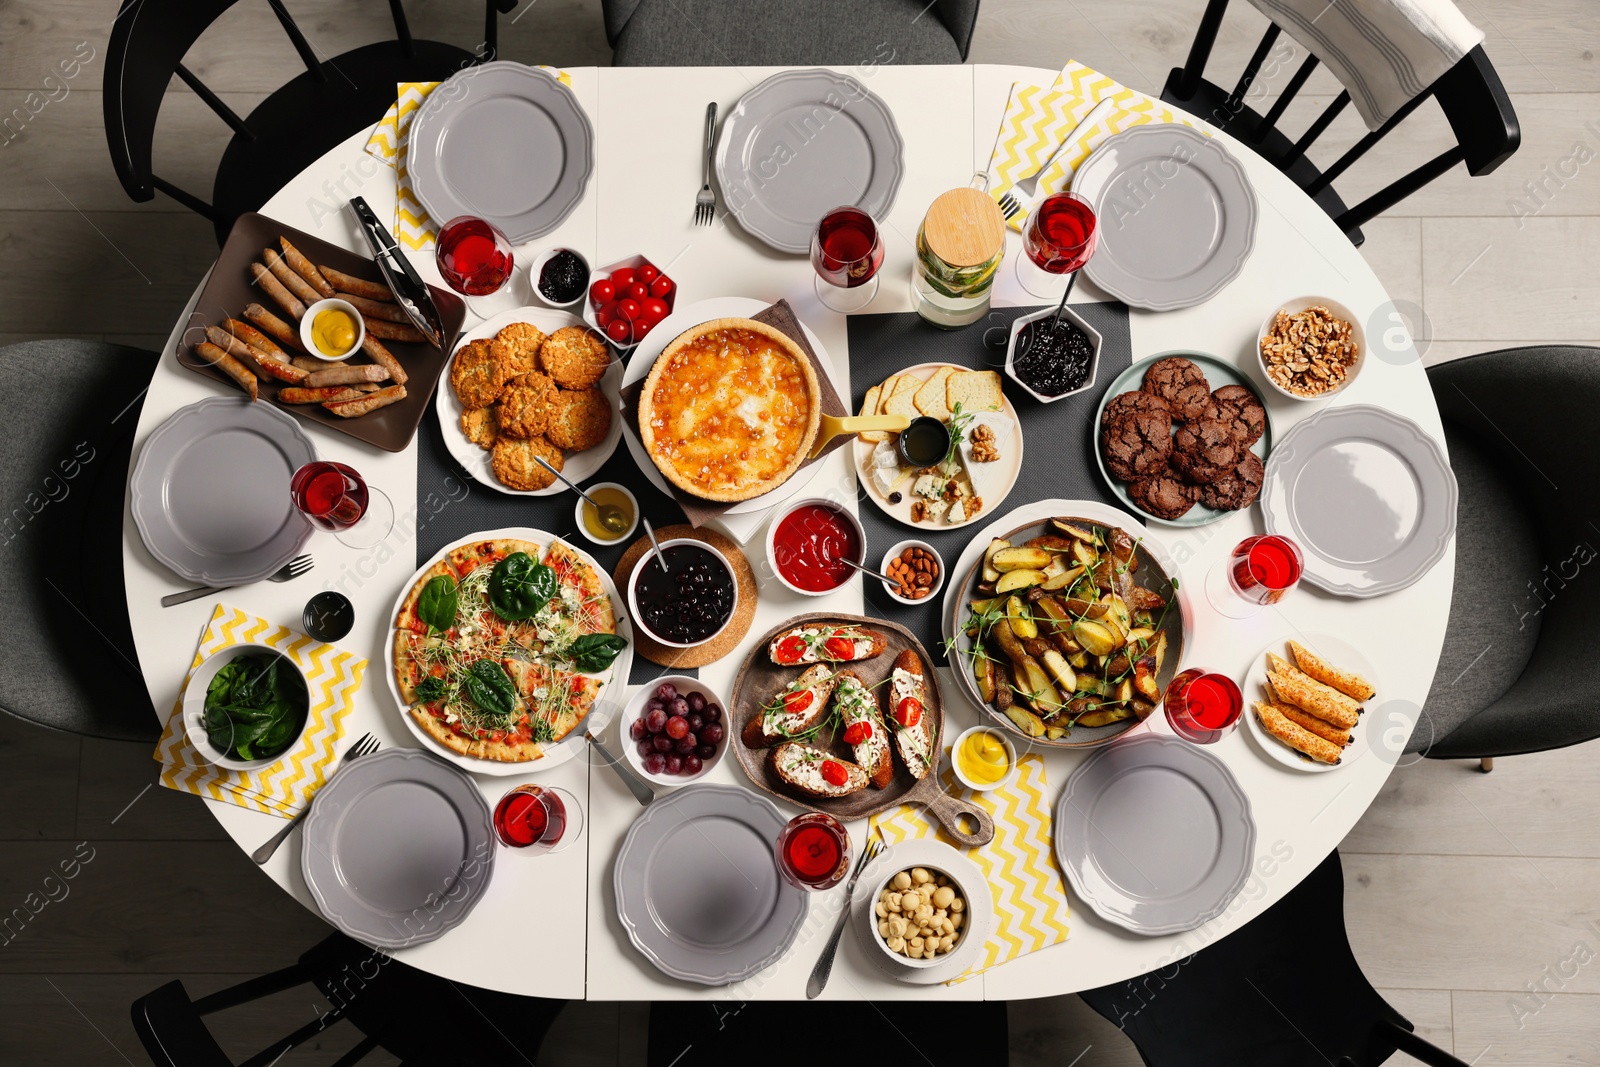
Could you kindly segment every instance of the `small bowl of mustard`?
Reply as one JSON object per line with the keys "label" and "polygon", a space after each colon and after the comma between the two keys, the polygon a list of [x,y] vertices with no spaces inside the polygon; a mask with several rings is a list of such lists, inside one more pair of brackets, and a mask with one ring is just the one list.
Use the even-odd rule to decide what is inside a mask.
{"label": "small bowl of mustard", "polygon": [[584,487],[585,493],[597,503],[617,508],[626,520],[626,525],[616,529],[609,528],[603,524],[596,508],[581,496],[576,499],[575,518],[578,528],[589,541],[602,545],[620,544],[632,536],[638,525],[640,512],[637,500],[632,492],[619,483],[603,482]]}
{"label": "small bowl of mustard", "polygon": [[339,362],[359,351],[364,343],[365,329],[361,314],[350,302],[337,298],[325,298],[310,305],[300,319],[300,339],[307,352],[314,357],[329,362]]}
{"label": "small bowl of mustard", "polygon": [[963,731],[956,739],[951,751],[951,762],[955,775],[962,784],[973,791],[982,792],[996,789],[1011,779],[1016,770],[1017,752],[1012,742],[1001,730],[989,725],[979,725]]}

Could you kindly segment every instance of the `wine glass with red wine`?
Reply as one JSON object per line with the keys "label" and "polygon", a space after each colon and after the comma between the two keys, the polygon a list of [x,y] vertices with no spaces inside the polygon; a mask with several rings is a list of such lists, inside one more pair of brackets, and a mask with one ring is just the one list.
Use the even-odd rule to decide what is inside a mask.
{"label": "wine glass with red wine", "polygon": [[392,503],[381,491],[369,486],[357,471],[348,465],[331,461],[316,460],[301,467],[292,474],[290,486],[293,505],[312,526],[335,534],[338,540],[352,548],[371,548],[386,538],[393,528],[394,514]]}
{"label": "wine glass with red wine", "polygon": [[1242,619],[1255,615],[1263,608],[1280,602],[1297,583],[1303,571],[1303,557],[1297,545],[1286,536],[1270,534],[1247,537],[1238,544],[1228,557],[1213,567],[1207,578],[1207,597],[1217,610],[1228,617]]}
{"label": "wine glass with red wine", "polygon": [[875,223],[867,213],[852,206],[841,206],[830,211],[821,219],[812,240],[810,258],[816,274],[814,285],[819,300],[830,309],[843,313],[859,311],[872,301],[878,289],[877,273],[883,264],[884,249]]}
{"label": "wine glass with red wine", "polygon": [[1243,709],[1243,696],[1238,686],[1229,676],[1208,672],[1201,668],[1191,668],[1180,673],[1168,685],[1163,702],[1168,723],[1177,734],[1192,743],[1209,744],[1219,740],[1237,724]]}
{"label": "wine glass with red wine", "polygon": [[1094,211],[1086,199],[1074,192],[1058,192],[1041,200],[1029,216],[1023,234],[1023,255],[1017,259],[1017,278],[1027,292],[1046,301],[1061,296],[1060,279],[1064,276],[1072,276],[1088,262],[1097,246],[1098,226]]}
{"label": "wine glass with red wine", "polygon": [[580,837],[583,821],[582,808],[573,793],[558,787],[523,784],[502,795],[493,813],[494,828],[502,845],[529,854],[549,854],[562,851]]}
{"label": "wine glass with red wine", "polygon": [[838,885],[849,872],[852,850],[849,834],[840,822],[826,813],[810,812],[792,819],[780,833],[776,843],[776,861],[780,873],[787,882],[805,891],[823,891]]}
{"label": "wine glass with red wine", "polygon": [[455,291],[467,296],[486,296],[497,292],[512,275],[514,264],[512,247],[503,233],[489,222],[472,216],[459,216],[446,223],[439,231],[436,241],[436,264],[442,278]]}

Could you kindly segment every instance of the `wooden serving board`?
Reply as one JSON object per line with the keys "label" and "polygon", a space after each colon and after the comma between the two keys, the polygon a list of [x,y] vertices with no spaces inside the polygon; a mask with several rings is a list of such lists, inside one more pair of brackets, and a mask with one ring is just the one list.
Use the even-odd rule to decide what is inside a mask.
{"label": "wooden serving board", "polygon": [[[775,696],[811,665],[782,666],[772,663],[767,646],[777,635],[803,625],[855,625],[884,633],[888,641],[884,652],[872,659],[837,666],[855,672],[880,698],[880,710],[888,718],[882,699],[897,656],[909,649],[917,654],[923,665],[928,707],[924,709],[934,726],[933,751],[938,754],[944,743],[943,707],[935,663],[910,629],[885,619],[833,613],[808,613],[793,618],[769,631],[751,648],[736,677],[729,700],[728,742],[750,781],[758,789],[808,809],[828,814],[842,821],[865,818],[907,803],[923,803],[951,837],[970,848],[989,843],[995,831],[991,816],[979,806],[950,797],[941,787],[937,759],[928,777],[918,781],[904,767],[897,753],[893,754],[894,778],[882,791],[870,785],[855,794],[838,798],[817,798],[788,788],[773,769],[771,749],[750,749],[742,740],[744,726]],[[826,726],[812,744],[851,760],[850,748]],[[968,832],[962,825],[965,818],[977,826],[976,832]]]}

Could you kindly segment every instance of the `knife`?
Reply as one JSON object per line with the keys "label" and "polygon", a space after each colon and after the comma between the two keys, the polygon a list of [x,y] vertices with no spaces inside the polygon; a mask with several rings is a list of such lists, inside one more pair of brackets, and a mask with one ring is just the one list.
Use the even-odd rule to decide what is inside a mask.
{"label": "knife", "polygon": [[655,799],[654,791],[625,764],[602,742],[591,732],[586,731],[586,738],[600,754],[602,758],[615,772],[642,805],[648,807]]}
{"label": "knife", "polygon": [[[453,294],[439,292],[437,298],[403,253],[385,225],[381,223],[363,197],[355,196],[349,203],[372,250],[375,262],[397,303],[432,345],[448,355],[459,338],[459,331],[447,337],[443,324],[442,309],[459,319],[464,312],[464,302]],[[445,303],[444,310],[439,307],[436,299]]]}

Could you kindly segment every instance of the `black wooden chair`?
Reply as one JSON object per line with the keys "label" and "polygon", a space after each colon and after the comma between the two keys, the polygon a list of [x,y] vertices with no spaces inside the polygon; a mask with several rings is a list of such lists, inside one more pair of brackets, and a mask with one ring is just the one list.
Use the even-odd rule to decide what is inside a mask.
{"label": "black wooden chair", "polygon": [[[266,0],[307,70],[269,96],[242,120],[182,62],[195,42],[236,0],[125,0],[111,30],[104,80],[104,120],[112,159],[119,180],[133,201],[148,202],[158,190],[213,221],[220,246],[238,214],[257,209],[298,172],[346,137],[377,122],[394,99],[396,82],[443,80],[460,69],[495,57],[498,13],[512,10],[517,0],[487,0],[483,42],[475,52],[440,42],[412,39],[400,0],[389,0],[396,39],[369,44],[323,60],[279,0]],[[161,179],[152,169],[153,142],[157,119],[166,89],[175,74],[235,132],[218,165],[210,202]]]}
{"label": "black wooden chair", "polygon": [[1465,1063],[1412,1032],[1412,1025],[1379,995],[1362,972],[1350,948],[1344,924],[1344,879],[1337,850],[1267,912],[1180,963],[1121,983],[1079,994],[1097,1012],[1119,1026],[1137,1047],[1147,1067],[1247,1067],[1324,1064],[1346,1067],[1376,1067],[1399,1050],[1432,1067],[1466,1067]]}
{"label": "black wooden chair", "polygon": [[843,1061],[872,1066],[903,1064],[921,1067],[1005,1067],[1010,1062],[1007,1044],[1007,1004],[1002,1001],[969,1002],[939,1006],[917,1001],[747,1001],[736,997],[723,1002],[657,1003],[651,1005],[646,1061],[647,1067],[722,1067],[729,1064],[760,1064],[764,1067],[810,1067],[837,1050],[849,1049]]}
{"label": "black wooden chair", "polygon": [[1441,415],[1450,459],[1459,487],[1455,575],[1444,647],[1428,698],[1406,750],[1441,759],[1479,759],[1488,771],[1494,758],[1568,746],[1600,737],[1600,673],[1593,668],[1593,650],[1600,641],[1600,622],[1592,608],[1600,576],[1600,532],[1596,532],[1593,502],[1600,493],[1600,468],[1591,427],[1600,396],[1600,348],[1555,345],[1488,352],[1430,367],[1428,375]]}
{"label": "black wooden chair", "polygon": [[[238,1067],[267,1067],[337,1023],[348,1022],[362,1037],[333,1067],[349,1067],[380,1047],[412,1067],[522,1067],[537,1062],[540,1044],[565,1002],[514,996],[448,981],[412,968],[337,933],[308,951],[297,964],[197,999],[191,999],[180,981],[171,981],[135,1001],[131,1009],[134,1028],[156,1067],[235,1067],[204,1021],[205,1017],[306,984],[314,985],[331,1006],[328,1012],[304,1024],[242,1062]],[[294,1015],[303,1019],[303,1006]]]}
{"label": "black wooden chair", "polygon": [[[1270,25],[1234,88],[1230,91],[1205,79],[1204,72],[1229,0],[1209,0],[1184,66],[1171,70],[1161,97],[1234,135],[1300,185],[1334,220],[1356,246],[1363,242],[1360,226],[1461,163],[1474,178],[1492,172],[1520,147],[1520,128],[1509,98],[1481,45],[1473,49],[1443,76],[1390,117],[1380,128],[1369,132],[1325,170],[1320,170],[1305,154],[1351,101],[1348,89],[1340,93],[1296,140],[1278,129],[1278,122],[1319,63],[1309,52],[1265,117],[1245,104],[1246,96],[1279,37],[1280,27]],[[1427,99],[1436,99],[1458,143],[1352,207],[1347,207],[1331,185],[1418,107]]]}

